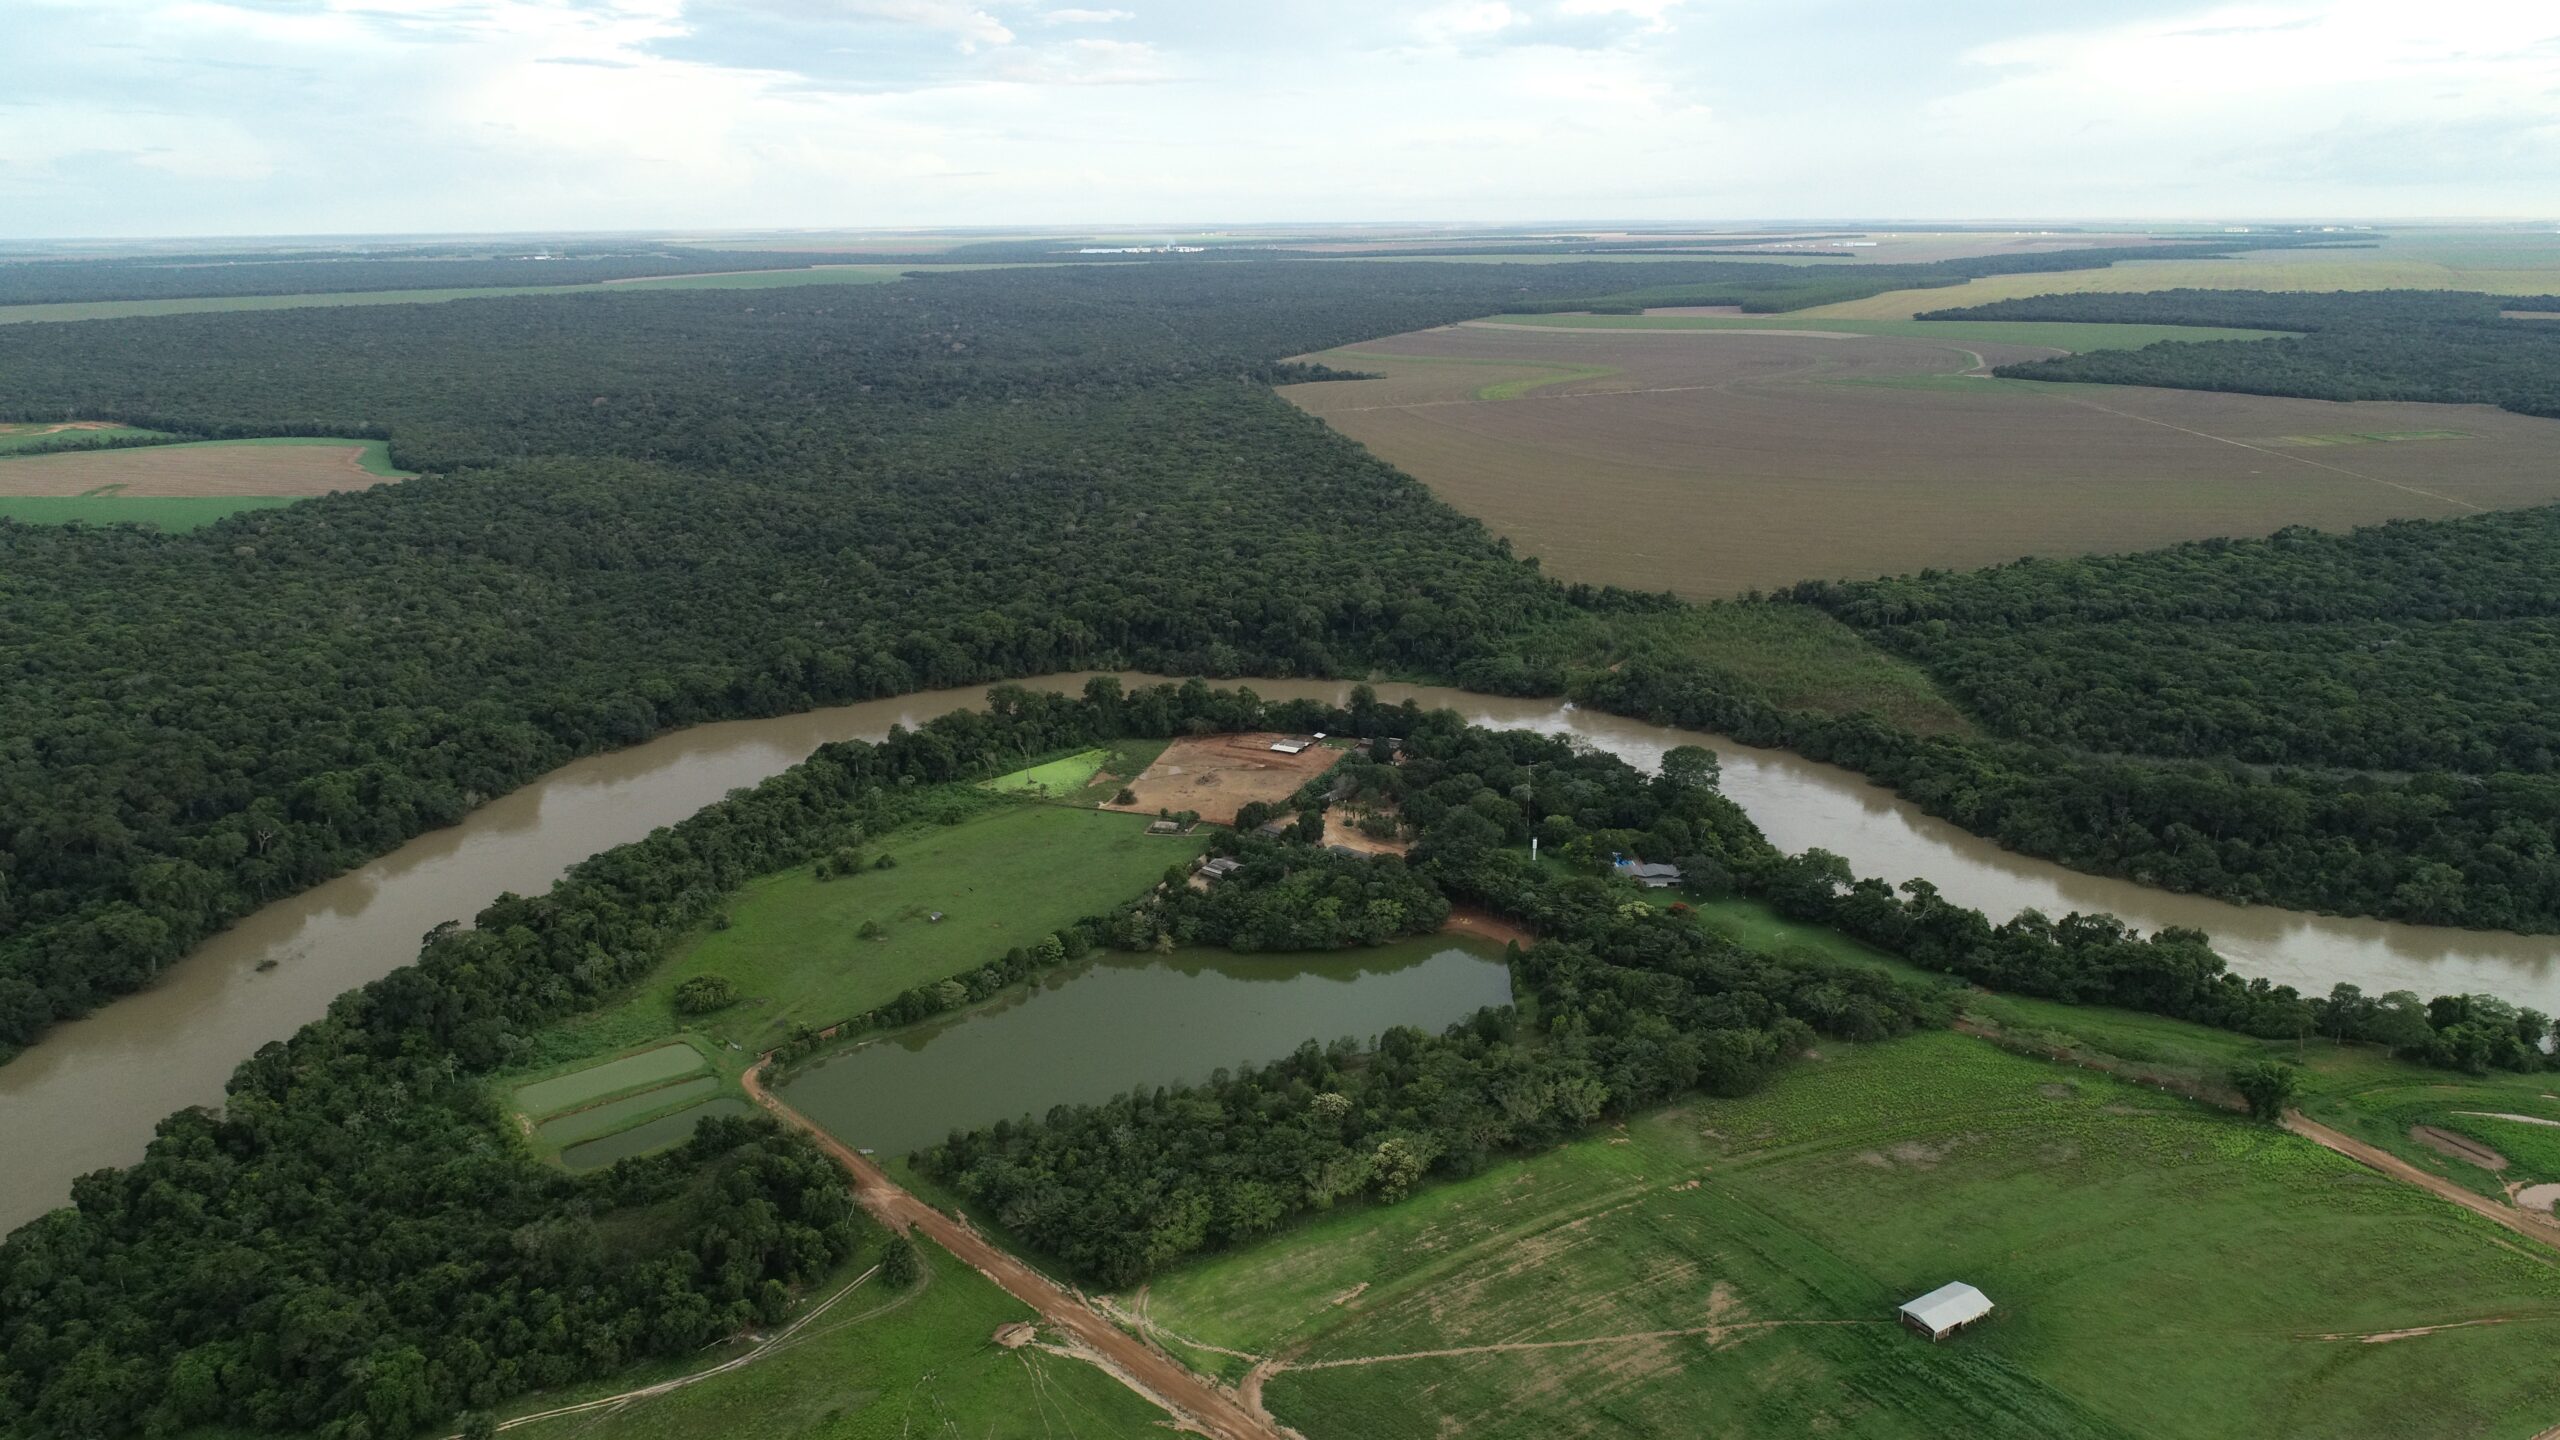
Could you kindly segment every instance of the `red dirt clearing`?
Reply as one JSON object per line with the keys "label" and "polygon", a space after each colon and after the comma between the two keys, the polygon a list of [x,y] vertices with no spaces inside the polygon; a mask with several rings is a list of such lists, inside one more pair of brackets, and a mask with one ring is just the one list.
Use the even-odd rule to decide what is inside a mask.
{"label": "red dirt clearing", "polygon": [[1209,822],[1231,826],[1238,809],[1250,802],[1275,803],[1286,799],[1310,778],[1330,768],[1346,753],[1321,742],[1294,756],[1271,750],[1272,743],[1292,738],[1275,732],[1179,738],[1127,788],[1136,796],[1134,803],[1103,808],[1139,813],[1194,811]]}

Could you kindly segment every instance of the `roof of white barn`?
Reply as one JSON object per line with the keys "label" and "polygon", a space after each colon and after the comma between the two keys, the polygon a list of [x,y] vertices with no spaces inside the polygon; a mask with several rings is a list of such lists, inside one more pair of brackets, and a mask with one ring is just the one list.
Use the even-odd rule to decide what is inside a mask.
{"label": "roof of white barn", "polygon": [[1951,1282],[1902,1306],[1901,1312],[1936,1333],[1978,1319],[1993,1310],[1993,1303],[1978,1289],[1964,1282]]}

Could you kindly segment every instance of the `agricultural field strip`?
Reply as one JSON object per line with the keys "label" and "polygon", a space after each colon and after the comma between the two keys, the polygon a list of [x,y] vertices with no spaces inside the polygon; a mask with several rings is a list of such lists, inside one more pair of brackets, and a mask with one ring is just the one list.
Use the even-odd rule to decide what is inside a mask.
{"label": "agricultural field strip", "polygon": [[2273,458],[2289,460],[2449,504],[2472,513],[2485,513],[2485,507],[2433,490],[2368,474],[2339,465],[2225,436],[2220,436],[2178,425],[2166,420],[2132,414],[2100,403],[2082,394],[2056,391],[2053,397],[2108,414],[2157,426],[2221,444],[2233,446]]}
{"label": "agricultural field strip", "polygon": [[690,1044],[677,1040],[597,1063],[581,1065],[555,1076],[522,1084],[514,1092],[517,1109],[528,1116],[547,1118],[610,1100],[635,1091],[653,1088],[710,1068],[708,1060]]}

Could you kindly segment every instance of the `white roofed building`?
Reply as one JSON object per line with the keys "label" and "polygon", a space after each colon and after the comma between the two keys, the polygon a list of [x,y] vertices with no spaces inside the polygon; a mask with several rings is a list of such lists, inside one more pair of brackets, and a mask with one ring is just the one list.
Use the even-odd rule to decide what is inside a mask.
{"label": "white roofed building", "polygon": [[1951,1282],[1900,1307],[1899,1316],[1904,1325],[1936,1342],[1959,1331],[1990,1313],[1995,1306],[1982,1291],[1965,1282]]}

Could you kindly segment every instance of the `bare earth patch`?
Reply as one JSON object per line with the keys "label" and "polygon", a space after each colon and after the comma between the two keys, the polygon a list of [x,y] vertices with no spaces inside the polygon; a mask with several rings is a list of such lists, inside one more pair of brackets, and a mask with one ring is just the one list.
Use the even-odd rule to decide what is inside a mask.
{"label": "bare earth patch", "polygon": [[1102,807],[1136,813],[1193,811],[1212,823],[1232,826],[1237,811],[1248,802],[1282,802],[1308,780],[1337,764],[1345,752],[1320,744],[1293,756],[1274,751],[1271,744],[1290,737],[1273,733],[1178,738],[1147,770],[1128,785],[1135,803]]}
{"label": "bare earth patch", "polygon": [[2500,1152],[2469,1137],[2433,1126],[2415,1125],[2411,1129],[2409,1137],[2447,1156],[2493,1171],[2505,1169],[2510,1162]]}
{"label": "bare earth patch", "polygon": [[370,473],[361,464],[366,446],[353,444],[342,446],[306,445],[160,446],[22,457],[0,464],[0,496],[73,496],[103,492],[129,497],[270,496],[312,496],[379,486],[395,478]]}

